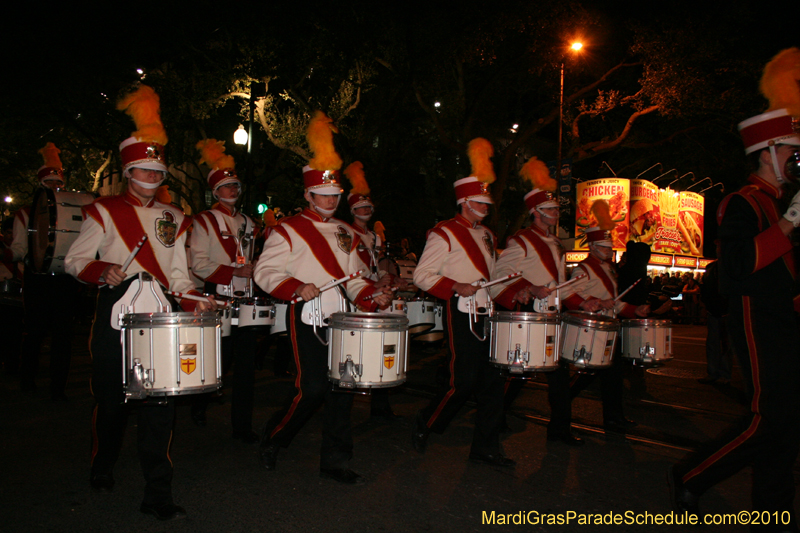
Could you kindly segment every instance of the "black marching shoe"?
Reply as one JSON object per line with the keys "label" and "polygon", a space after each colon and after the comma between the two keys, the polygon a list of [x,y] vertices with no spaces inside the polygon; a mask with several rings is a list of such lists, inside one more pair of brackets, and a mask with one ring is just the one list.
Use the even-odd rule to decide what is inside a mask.
{"label": "black marching shoe", "polygon": [[516,465],[515,461],[506,457],[501,452],[484,454],[471,452],[469,456],[469,460],[474,463],[487,464],[487,465],[510,468]]}
{"label": "black marching shoe", "polygon": [[429,430],[423,421],[421,412],[416,415],[412,433],[412,443],[415,450],[419,453],[424,453],[426,449],[428,436],[429,436]]}
{"label": "black marching shoe", "polygon": [[277,458],[280,447],[275,444],[270,443],[265,446],[263,444],[259,450],[259,454],[261,463],[266,470],[275,470]]}
{"label": "black marching shoe", "polygon": [[605,420],[603,426],[605,430],[620,433],[624,433],[634,427],[639,426],[637,422],[630,420],[624,417]]}
{"label": "black marching shoe", "polygon": [[322,478],[335,480],[340,483],[354,485],[366,483],[363,477],[351,470],[346,468],[320,468],[320,477]]}
{"label": "black marching shoe", "polygon": [[139,510],[143,513],[151,515],[162,521],[166,521],[186,517],[186,513],[185,509],[173,503],[150,504],[142,503]]}
{"label": "black marching shoe", "polygon": [[90,478],[90,484],[93,491],[98,492],[112,492],[115,483],[112,475],[108,474],[102,475],[95,475]]}
{"label": "black marching shoe", "polygon": [[260,439],[259,435],[252,431],[234,431],[232,434],[232,438],[240,441],[246,444],[252,444],[259,443]]}
{"label": "black marching shoe", "polygon": [[570,446],[576,447],[583,446],[586,442],[581,438],[577,437],[570,433],[565,433],[561,434],[547,434],[547,441],[552,442],[560,442]]}
{"label": "black marching shoe", "polygon": [[693,493],[684,486],[675,466],[673,465],[667,470],[667,478],[669,489],[671,503],[674,511],[679,512],[688,512],[700,516],[698,504],[699,502],[699,495]]}

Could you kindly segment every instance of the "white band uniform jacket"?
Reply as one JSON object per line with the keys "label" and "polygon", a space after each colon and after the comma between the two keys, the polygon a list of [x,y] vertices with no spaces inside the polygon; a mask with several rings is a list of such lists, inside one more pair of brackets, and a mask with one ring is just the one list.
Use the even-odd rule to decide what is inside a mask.
{"label": "white band uniform jacket", "polygon": [[488,281],[495,266],[495,237],[489,229],[479,223],[474,226],[464,217],[459,214],[454,218],[440,223],[428,232],[426,246],[414,273],[414,285],[438,298],[449,300],[453,295],[453,284],[458,283],[472,283],[483,279]]}
{"label": "white band uniform jacket", "polygon": [[[615,298],[617,294],[616,276],[609,261],[602,261],[590,255],[572,271],[571,279],[585,273],[588,277],[574,283],[574,294],[562,300],[565,307],[571,310],[579,310],[582,302],[587,300],[594,299],[606,300]],[[626,318],[638,318],[635,313],[636,306],[618,300],[613,307],[616,315]]]}
{"label": "white band uniform jacket", "polygon": [[[508,239],[507,246],[499,256],[494,270],[493,279],[498,279],[521,270],[522,276],[505,284],[498,284],[491,287],[490,292],[496,301],[508,309],[514,309],[513,297],[522,289],[532,286],[546,286],[552,282],[559,284],[566,281],[564,249],[558,236],[544,233],[533,225],[518,232]],[[569,296],[563,292],[571,289],[567,288],[561,290],[561,298]]]}
{"label": "white band uniform jacket", "polygon": [[[81,227],[80,234],[70,248],[65,260],[66,272],[84,282],[99,285],[106,283],[101,276],[107,266],[115,264],[122,265],[145,233],[149,237],[126,271],[126,280],[144,272],[150,273],[161,285],[174,291],[199,295],[189,277],[185,247],[186,235],[190,222],[176,207],[152,200],[147,206],[142,205],[136,197],[126,193],[119,196],[100,198],[83,208],[85,219]],[[184,299],[180,305],[186,310],[193,310],[197,303]]]}
{"label": "white band uniform jacket", "polygon": [[[261,288],[274,297],[283,300],[293,299],[299,286],[310,283],[319,288],[333,280],[352,274],[367,267],[356,252],[360,239],[349,224],[334,218],[326,219],[307,208],[302,213],[281,219],[277,226],[272,227],[254,271],[254,279]],[[364,301],[363,298],[373,293],[372,283],[357,277],[344,284],[348,297],[357,304],[370,310],[378,308],[374,301]]]}
{"label": "white band uniform jacket", "polygon": [[[376,282],[388,272],[377,269],[378,266],[374,261],[375,258],[369,250],[380,247],[383,243],[379,235],[370,229],[363,230],[354,223],[351,226],[361,240],[361,244],[367,249],[358,251],[359,255],[370,271],[364,276]],[[373,273],[373,266],[377,270],[377,274]]]}
{"label": "white band uniform jacket", "polygon": [[[192,254],[192,270],[195,275],[207,282],[225,285],[230,284],[233,277],[237,255],[237,248],[236,239],[242,239],[238,232],[249,219],[239,211],[235,214],[223,204],[219,203],[210,210],[198,214],[194,219],[192,234],[189,240]],[[227,236],[222,235],[216,214],[222,217],[225,225],[223,229]],[[248,255],[248,249],[246,246],[243,250],[246,258]],[[252,247],[252,241],[247,244]],[[247,226],[252,228],[252,223]]]}

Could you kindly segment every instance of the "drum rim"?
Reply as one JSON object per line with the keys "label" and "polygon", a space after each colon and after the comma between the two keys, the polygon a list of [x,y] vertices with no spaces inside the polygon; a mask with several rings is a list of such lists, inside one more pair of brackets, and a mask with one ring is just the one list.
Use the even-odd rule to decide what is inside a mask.
{"label": "drum rim", "polygon": [[134,313],[122,315],[121,324],[122,327],[139,328],[144,326],[151,327],[193,326],[212,327],[217,325],[221,325],[221,317],[216,311],[199,313],[187,312],[153,313]]}
{"label": "drum rim", "polygon": [[[359,312],[350,313],[342,312],[330,314],[328,326],[334,329],[355,330],[371,330],[380,329],[403,330],[407,329],[409,323],[408,318],[405,314]],[[353,320],[358,318],[358,322]]]}
{"label": "drum rim", "polygon": [[621,327],[625,328],[636,327],[672,327],[672,322],[668,319],[652,319],[647,318],[643,319],[624,319],[620,321]]}
{"label": "drum rim", "polygon": [[[568,311],[561,314],[562,322],[571,325],[582,327],[587,327],[603,331],[617,331],[620,329],[619,320],[601,315],[596,315],[585,312]],[[582,318],[583,315],[588,315],[587,318]]]}
{"label": "drum rim", "polygon": [[[543,313],[525,312],[503,311],[496,311],[490,318],[490,322],[501,323],[528,322],[533,323],[558,324],[562,323],[561,315],[558,313]],[[518,318],[521,320],[512,320],[512,318]]]}

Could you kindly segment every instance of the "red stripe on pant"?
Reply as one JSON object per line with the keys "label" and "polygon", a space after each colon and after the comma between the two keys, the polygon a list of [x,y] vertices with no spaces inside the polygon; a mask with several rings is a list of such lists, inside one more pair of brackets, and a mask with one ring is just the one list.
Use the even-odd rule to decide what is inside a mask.
{"label": "red stripe on pant", "polygon": [[427,426],[430,430],[443,409],[455,393],[455,362],[457,355],[454,344],[454,337],[452,325],[453,314],[452,311],[452,299],[447,300],[447,317],[448,339],[448,344],[452,354],[449,367],[450,373],[450,389],[439,404],[436,409],[427,422]]}
{"label": "red stripe on pant", "polygon": [[295,386],[298,391],[297,395],[293,399],[292,403],[283,419],[273,430],[270,435],[271,439],[290,421],[298,404],[303,396],[303,392],[301,387],[302,369],[299,359],[299,351],[296,339],[297,334],[296,327],[296,318],[294,310],[295,304],[291,304],[287,310],[287,315],[289,318],[289,331],[297,375],[295,381]]}

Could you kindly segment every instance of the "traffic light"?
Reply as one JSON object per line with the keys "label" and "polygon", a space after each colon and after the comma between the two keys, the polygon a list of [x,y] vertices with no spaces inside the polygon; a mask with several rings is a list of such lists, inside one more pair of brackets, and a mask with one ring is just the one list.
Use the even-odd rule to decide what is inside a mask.
{"label": "traffic light", "polygon": [[257,210],[258,214],[263,215],[269,208],[268,204],[264,203],[259,203],[257,206]]}

